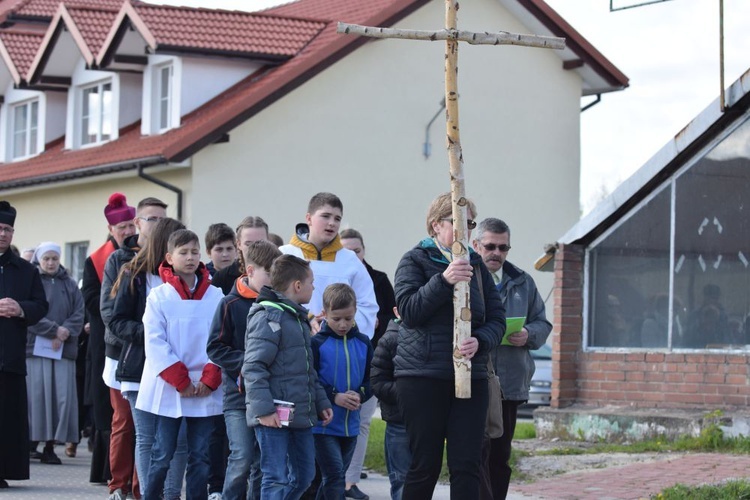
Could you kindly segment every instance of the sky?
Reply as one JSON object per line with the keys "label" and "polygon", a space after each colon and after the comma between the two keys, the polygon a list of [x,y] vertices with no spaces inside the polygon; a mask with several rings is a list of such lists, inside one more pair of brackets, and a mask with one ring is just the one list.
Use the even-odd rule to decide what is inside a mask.
{"label": "sky", "polygon": [[[639,168],[716,98],[720,92],[719,59],[719,0],[666,0],[653,4],[610,13],[610,0],[545,0],[554,9],[630,79],[630,87],[622,91],[602,95],[602,101],[581,115],[581,199],[582,215],[591,210],[599,200]],[[750,67],[747,49],[750,45],[750,32],[745,25],[750,16],[750,0],[724,0],[725,72],[725,86],[728,87]],[[276,0],[156,0],[152,3],[210,7],[243,10],[255,10],[283,2]],[[649,0],[611,0],[615,8],[645,2]],[[582,99],[582,107],[590,100]]]}

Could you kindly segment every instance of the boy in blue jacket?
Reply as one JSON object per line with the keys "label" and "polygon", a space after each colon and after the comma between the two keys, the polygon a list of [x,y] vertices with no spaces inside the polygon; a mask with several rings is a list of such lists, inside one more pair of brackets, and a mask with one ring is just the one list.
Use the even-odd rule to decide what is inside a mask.
{"label": "boy in blue jacket", "polygon": [[345,474],[350,464],[357,440],[361,405],[371,397],[370,378],[370,366],[373,350],[368,337],[359,332],[354,320],[356,312],[356,294],[348,284],[337,283],[328,286],[323,293],[323,303],[325,319],[320,331],[311,339],[315,367],[320,382],[333,405],[333,419],[327,426],[317,425],[313,428],[317,461],[322,475],[322,479],[317,498],[332,499],[343,498],[345,486]]}

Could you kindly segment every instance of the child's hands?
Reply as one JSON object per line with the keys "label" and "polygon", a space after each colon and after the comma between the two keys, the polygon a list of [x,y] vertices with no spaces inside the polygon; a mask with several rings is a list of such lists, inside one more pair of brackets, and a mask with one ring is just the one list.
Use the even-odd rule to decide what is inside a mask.
{"label": "child's hands", "polygon": [[319,413],[319,418],[321,419],[322,423],[323,426],[327,426],[331,421],[333,417],[333,410],[330,408],[324,410]]}
{"label": "child's hands", "polygon": [[194,393],[195,397],[205,397],[209,395],[213,392],[209,387],[202,382],[199,382],[195,388],[195,392]]}
{"label": "child's hands", "polygon": [[179,391],[180,396],[185,398],[192,397],[195,395],[195,387],[191,384],[187,385],[183,390]]}
{"label": "child's hands", "polygon": [[344,393],[337,393],[334,398],[334,403],[339,406],[354,411],[359,410],[361,405],[360,400],[360,395],[355,392],[350,390]]}
{"label": "child's hands", "polygon": [[264,426],[269,427],[278,428],[282,427],[280,420],[276,412],[258,418],[259,423]]}
{"label": "child's hands", "polygon": [[310,319],[311,335],[315,335],[316,334],[320,331],[322,322],[324,320],[325,316],[322,312],[321,314],[314,317]]}

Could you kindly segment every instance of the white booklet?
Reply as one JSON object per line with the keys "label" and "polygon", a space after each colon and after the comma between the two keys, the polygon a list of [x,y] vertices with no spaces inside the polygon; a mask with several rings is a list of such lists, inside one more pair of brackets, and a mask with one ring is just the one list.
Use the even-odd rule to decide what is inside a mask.
{"label": "white booklet", "polygon": [[33,355],[36,356],[59,360],[62,358],[63,346],[62,344],[57,350],[53,349],[53,339],[49,339],[41,336],[36,336],[33,352]]}

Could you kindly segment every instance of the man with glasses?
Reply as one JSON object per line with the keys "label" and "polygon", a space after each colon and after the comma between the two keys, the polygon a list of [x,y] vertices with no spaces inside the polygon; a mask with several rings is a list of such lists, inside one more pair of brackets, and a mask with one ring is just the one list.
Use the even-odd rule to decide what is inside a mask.
{"label": "man with glasses", "polygon": [[36,268],[11,251],[16,211],[7,201],[0,201],[0,402],[0,438],[2,442],[0,449],[0,489],[8,488],[7,479],[16,480],[29,479],[29,442],[26,382],[26,328],[37,323],[48,313],[48,304],[40,277]]}
{"label": "man with glasses", "polygon": [[506,341],[496,348],[491,355],[496,373],[500,379],[503,395],[503,436],[496,439],[485,439],[483,450],[483,468],[481,472],[483,484],[480,490],[482,500],[492,499],[497,500],[506,498],[512,470],[509,465],[512,438],[515,430],[518,407],[528,400],[531,379],[535,370],[535,365],[529,351],[537,349],[545,343],[552,327],[545,314],[545,306],[532,277],[506,260],[510,249],[510,229],[506,223],[497,218],[487,218],[479,224],[474,234],[473,247],[481,256],[492,276],[505,307],[506,318],[525,317],[525,322],[520,331],[508,335]]}
{"label": "man with glasses", "polygon": [[123,387],[115,378],[122,347],[122,342],[110,332],[109,325],[115,300],[110,294],[122,266],[133,259],[138,251],[144,246],[156,224],[166,216],[167,203],[153,197],[147,197],[139,202],[132,222],[139,233],[126,237],[120,247],[108,257],[103,276],[100,295],[100,313],[105,326],[105,361],[103,375],[104,382],[109,387],[110,401],[113,411],[109,451],[110,463],[114,484],[110,484],[111,498],[118,500],[118,492],[124,497],[129,490],[127,483],[131,481],[133,490],[137,483],[134,451],[135,431],[130,403],[123,396],[123,392],[128,392],[128,387]]}

